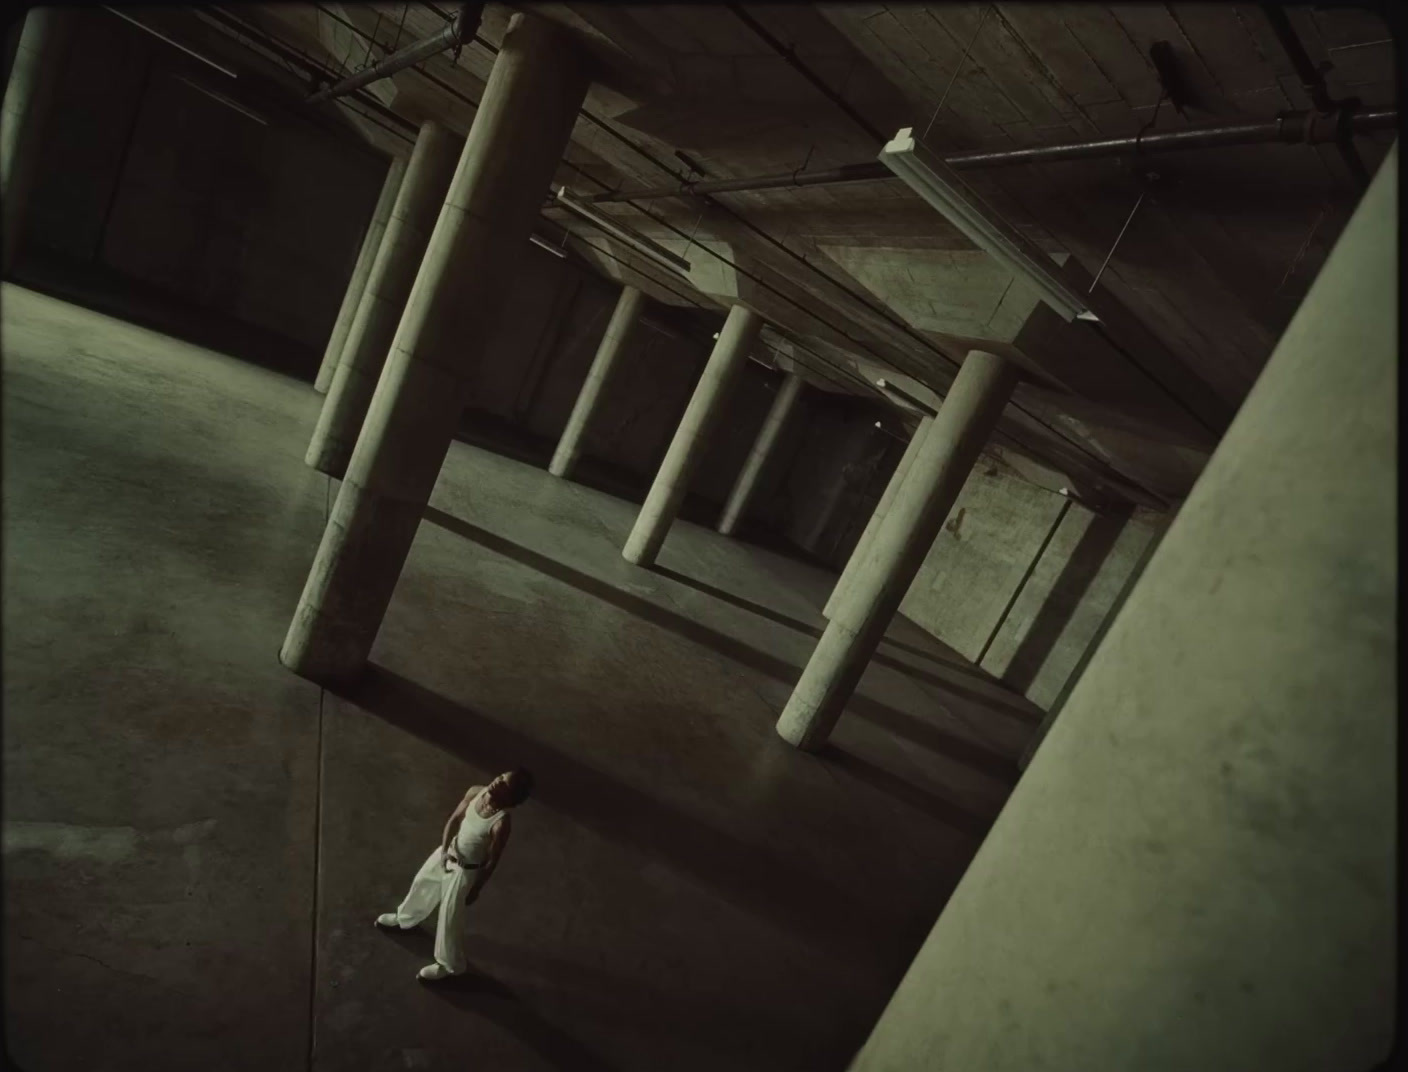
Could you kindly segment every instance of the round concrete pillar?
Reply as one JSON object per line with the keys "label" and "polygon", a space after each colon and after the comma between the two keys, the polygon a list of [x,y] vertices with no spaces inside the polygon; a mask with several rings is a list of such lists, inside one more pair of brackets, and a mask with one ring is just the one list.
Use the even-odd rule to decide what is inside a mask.
{"label": "round concrete pillar", "polygon": [[622,291],[549,466],[549,472],[558,477],[568,477],[580,454],[581,442],[604,387],[625,349],[638,322],[643,303],[643,296],[637,288],[627,285]]}
{"label": "round concrete pillar", "polygon": [[338,479],[344,476],[428,245],[448,190],[462,143],[456,135],[431,120],[421,126],[337,364],[333,368],[330,386],[306,455],[307,464]]}
{"label": "round concrete pillar", "polygon": [[367,226],[358,256],[325,350],[324,356],[314,384],[315,391],[321,394],[327,392],[362,297],[407,167],[406,157],[395,157],[391,162],[377,201]]}
{"label": "round concrete pillar", "polygon": [[12,265],[22,237],[26,209],[38,161],[40,145],[71,35],[74,12],[62,7],[32,7],[26,14],[0,108],[0,201],[3,205],[3,231],[0,270],[7,272]]}
{"label": "round concrete pillar", "polygon": [[782,430],[800,394],[803,381],[796,373],[789,373],[781,385],[746,461],[732,489],[717,527],[720,534],[731,535],[736,528],[758,486],[763,471],[781,435]]}
{"label": "round concrete pillar", "polygon": [[467,386],[497,328],[551,180],[561,160],[590,79],[588,55],[567,30],[541,17],[519,12],[512,17],[409,298],[280,656],[284,665],[311,679],[330,683],[356,677],[363,669],[466,401]]}
{"label": "round concrete pillar", "polygon": [[623,550],[623,557],[637,565],[649,565],[654,562],[687,490],[689,476],[703,450],[708,435],[721,415],[724,401],[763,325],[762,317],[741,305],[735,305],[731,309]]}
{"label": "round concrete pillar", "polygon": [[1017,379],[1016,369],[1002,357],[980,351],[969,352],[937,415],[923,437],[902,484],[857,568],[851,590],[835,611],[777,724],[778,734],[799,748],[813,750],[825,743],[941,527],[998,419]]}

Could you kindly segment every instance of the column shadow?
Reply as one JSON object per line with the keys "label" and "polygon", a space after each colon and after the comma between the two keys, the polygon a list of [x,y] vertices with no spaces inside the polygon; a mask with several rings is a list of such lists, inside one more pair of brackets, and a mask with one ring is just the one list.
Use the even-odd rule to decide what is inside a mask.
{"label": "column shadow", "polygon": [[[996,708],[1021,720],[1034,724],[1041,722],[1044,713],[1016,694],[1010,698],[982,693],[886,653],[882,649],[872,657],[872,662],[891,668],[904,675],[919,679],[954,695],[987,707]],[[657,564],[647,568],[663,577],[795,631],[820,639],[824,629],[671,569]],[[885,637],[881,644],[946,666],[999,688],[1007,687],[982,669]]]}
{"label": "column shadow", "polygon": [[1079,603],[1108,557],[1129,519],[1129,514],[1095,515],[1075,546],[1040,609],[1034,617],[1002,677],[1003,682],[1018,692],[1024,692],[1031,684],[1051,653]]}
{"label": "column shadow", "polygon": [[[473,524],[428,506],[423,516],[434,524],[615,606],[650,623],[707,648],[793,688],[802,669],[700,623]],[[1020,774],[1015,757],[1007,756],[858,693],[852,697],[847,710],[913,742],[1004,781],[1015,783]],[[951,689],[951,684],[936,678],[938,686]]]}
{"label": "column shadow", "polygon": [[[669,568],[655,564],[647,568],[671,580],[797,631],[819,639],[825,628],[786,615],[774,609],[750,600]],[[941,653],[925,649],[899,641],[887,636],[881,641],[884,645],[982,677],[986,680],[992,680],[984,671],[948,657]]]}
{"label": "column shadow", "polygon": [[609,1062],[562,1029],[546,1019],[509,986],[484,972],[472,968],[462,976],[441,981],[428,987],[436,997],[466,1012],[471,1012],[492,1020],[538,1054],[544,1061],[563,1072],[618,1072],[619,1066]]}
{"label": "column shadow", "polygon": [[657,859],[717,891],[726,900],[811,944],[837,950],[861,969],[892,975],[903,970],[914,950],[904,940],[912,922],[890,898],[859,900],[810,870],[711,827],[668,804],[585,765],[552,747],[376,664],[370,664],[357,683],[332,689],[336,696],[476,767],[507,769],[521,764],[535,771],[535,798],[587,825],[603,837],[626,844],[647,857]]}
{"label": "column shadow", "polygon": [[997,817],[977,815],[943,796],[915,785],[911,782],[849,751],[828,742],[818,754],[845,772],[909,806],[927,814],[948,826],[970,835],[981,842]]}

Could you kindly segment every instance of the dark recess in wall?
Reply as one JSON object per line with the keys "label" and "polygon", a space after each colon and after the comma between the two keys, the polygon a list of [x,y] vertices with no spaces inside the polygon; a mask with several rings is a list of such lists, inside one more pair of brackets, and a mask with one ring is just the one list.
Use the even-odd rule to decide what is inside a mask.
{"label": "dark recess in wall", "polygon": [[[339,136],[278,105],[277,93],[244,79],[236,90],[223,77],[98,8],[79,15],[53,107],[52,127],[65,133],[43,142],[26,234],[13,276],[25,285],[305,379],[312,379],[345,288],[387,162],[356,141]],[[256,96],[264,125],[196,88],[214,82],[230,96]]]}

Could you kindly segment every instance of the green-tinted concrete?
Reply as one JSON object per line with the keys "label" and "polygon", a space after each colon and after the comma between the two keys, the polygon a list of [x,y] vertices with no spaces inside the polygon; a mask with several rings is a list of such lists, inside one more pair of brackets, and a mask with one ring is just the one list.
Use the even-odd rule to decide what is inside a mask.
{"label": "green-tinted concrete", "polygon": [[926,1068],[1003,1070],[1370,1069],[1386,1057],[1395,1029],[1396,882],[1397,626],[1397,150],[1382,167],[1201,478],[1182,507],[852,1068],[857,1072]]}
{"label": "green-tinted concrete", "polygon": [[983,458],[977,462],[901,604],[900,612],[972,660],[977,658],[1003,618],[1004,609],[1018,591],[1068,500],[1021,478]]}
{"label": "green-tinted concrete", "polygon": [[1144,511],[1109,511],[1098,513],[1074,501],[1063,515],[994,633],[981,666],[1044,710],[1050,711],[1057,698],[1068,688],[1117,603],[1120,594],[1135,577],[1165,515]]}
{"label": "green-tinted concrete", "polygon": [[72,27],[72,13],[63,7],[34,7],[23,16],[23,22],[0,108],[0,197],[3,201],[3,227],[0,268],[8,275],[28,223],[29,195],[35,181],[40,150]]}
{"label": "green-tinted concrete", "polygon": [[303,1068],[307,1047],[319,691],[277,666],[277,640],[323,522],[327,480],[303,466],[299,447],[319,401],[306,385],[8,285],[3,291],[4,827],[6,1043],[17,1068]]}
{"label": "green-tinted concrete", "polygon": [[[310,1068],[323,1072],[373,1068],[535,1070],[839,1069],[857,1048],[1008,792],[1013,764],[1040,714],[905,622],[890,631],[824,756],[802,756],[777,739],[771,726],[815,640],[832,574],[679,521],[654,571],[631,566],[618,555],[636,507],[518,462],[453,443],[375,647],[371,680],[352,698],[325,693],[278,666],[277,649],[337,486],[301,462],[319,400],[308,385],[10,287],[3,290],[6,1029],[11,1055],[25,1070]],[[431,956],[431,935],[386,936],[371,921],[396,902],[466,784],[518,761],[538,773],[539,796],[523,808],[502,869],[472,914],[466,947],[475,974],[447,992],[424,989],[413,975]]]}

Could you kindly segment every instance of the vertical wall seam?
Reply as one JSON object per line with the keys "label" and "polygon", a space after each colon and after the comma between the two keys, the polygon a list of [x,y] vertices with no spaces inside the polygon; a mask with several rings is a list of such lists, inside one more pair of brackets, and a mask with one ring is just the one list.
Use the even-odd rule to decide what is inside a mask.
{"label": "vertical wall seam", "polygon": [[1020,581],[1004,607],[995,625],[974,661],[975,666],[982,668],[982,663],[992,644],[1000,632],[1016,602],[1025,588],[1072,504],[1072,500],[1068,496],[1064,501],[1058,515],[1046,534],[1036,553],[1028,564]]}

